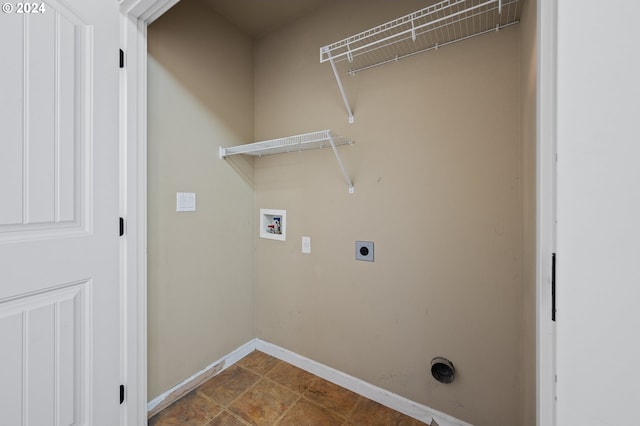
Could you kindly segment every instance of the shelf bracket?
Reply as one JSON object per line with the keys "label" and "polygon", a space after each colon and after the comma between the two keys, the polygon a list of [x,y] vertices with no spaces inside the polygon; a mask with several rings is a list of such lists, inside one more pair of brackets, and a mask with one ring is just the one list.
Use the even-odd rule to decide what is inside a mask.
{"label": "shelf bracket", "polygon": [[345,169],[344,165],[338,152],[331,132],[327,132],[327,136],[332,148],[344,178],[348,186],[349,191],[350,195],[354,193],[354,188],[352,183]]}
{"label": "shelf bracket", "polygon": [[348,120],[351,125],[354,121],[354,117],[350,107],[338,72],[333,58],[327,50],[325,50],[325,54],[329,55],[329,60],[337,82],[342,98],[348,113]]}

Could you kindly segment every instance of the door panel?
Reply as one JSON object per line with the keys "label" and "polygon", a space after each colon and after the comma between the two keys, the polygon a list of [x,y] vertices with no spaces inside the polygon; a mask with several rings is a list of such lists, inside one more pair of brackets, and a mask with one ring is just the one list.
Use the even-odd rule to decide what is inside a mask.
{"label": "door panel", "polygon": [[91,123],[92,112],[91,93],[92,70],[90,60],[94,54],[91,39],[92,29],[71,12],[52,4],[41,14],[4,16],[10,27],[4,30],[13,33],[13,37],[3,37],[2,48],[8,51],[13,65],[7,76],[0,81],[2,92],[10,101],[1,106],[8,114],[1,119],[6,137],[3,141],[0,159],[0,188],[5,197],[0,205],[0,239],[22,238],[18,231],[38,234],[43,230],[78,228],[86,224],[82,219],[87,218],[83,188],[90,188],[87,183],[92,173],[88,155],[92,144]]}
{"label": "door panel", "polygon": [[[23,127],[22,123],[24,114],[23,107],[23,62],[22,58],[24,49],[22,39],[24,20],[9,16],[0,16],[0,50],[8,59],[3,65],[2,79],[0,77],[0,121],[2,136],[2,143],[0,143],[0,192],[2,199],[0,206],[0,227],[7,224],[22,223],[22,186],[16,183],[22,182],[23,151],[22,144]],[[10,37],[20,36],[19,43]]]}
{"label": "door panel", "polygon": [[91,292],[91,282],[87,281],[54,288],[44,293],[20,298],[12,303],[4,303],[0,309],[0,341],[6,344],[3,350],[7,362],[0,364],[0,377],[4,378],[3,385],[14,390],[7,399],[0,400],[1,424],[14,425],[27,424],[54,424],[52,419],[57,418],[59,425],[81,424],[82,410],[88,404],[87,395],[82,391],[90,386],[87,355],[90,351],[89,343],[90,339],[86,326],[93,313],[87,299]]}
{"label": "door panel", "polygon": [[118,160],[118,62],[119,28],[118,2],[111,0],[70,0],[63,2],[50,0],[45,3],[45,12],[36,14],[3,13],[0,17],[0,47],[5,65],[0,83],[0,314],[0,425],[115,425],[119,423],[120,350],[119,345]]}

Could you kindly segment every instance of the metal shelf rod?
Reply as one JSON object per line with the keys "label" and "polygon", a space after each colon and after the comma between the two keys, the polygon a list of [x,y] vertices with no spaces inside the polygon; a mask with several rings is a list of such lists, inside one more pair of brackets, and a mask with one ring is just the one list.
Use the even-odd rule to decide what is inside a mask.
{"label": "metal shelf rod", "polygon": [[344,178],[348,186],[349,193],[354,194],[354,188],[352,183],[345,169],[344,165],[338,152],[335,144],[333,138],[329,132],[328,137],[330,143]]}
{"label": "metal shelf rod", "polygon": [[331,58],[330,63],[336,79],[342,98],[348,113],[348,120],[351,125],[354,121],[354,117],[351,109],[345,92],[342,83],[341,79],[338,72],[333,58]]}

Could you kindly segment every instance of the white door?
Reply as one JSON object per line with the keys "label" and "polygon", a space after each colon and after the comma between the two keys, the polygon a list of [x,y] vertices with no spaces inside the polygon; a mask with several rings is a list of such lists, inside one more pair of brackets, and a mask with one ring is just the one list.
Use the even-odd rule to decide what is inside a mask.
{"label": "white door", "polygon": [[[640,3],[636,0],[615,1],[615,9],[603,8],[596,2],[558,1],[557,145],[558,149],[557,184],[557,420],[557,426],[585,425],[608,425],[625,426],[640,425],[640,308],[640,128],[640,27],[636,19],[640,13]],[[602,34],[615,34],[615,43],[605,39]]]}
{"label": "white door", "polygon": [[119,381],[120,377],[118,251],[118,4],[116,0],[48,0],[44,3],[20,3],[7,0],[0,11],[0,51],[2,55],[0,74],[0,426],[33,425],[98,425],[113,426],[119,423]]}

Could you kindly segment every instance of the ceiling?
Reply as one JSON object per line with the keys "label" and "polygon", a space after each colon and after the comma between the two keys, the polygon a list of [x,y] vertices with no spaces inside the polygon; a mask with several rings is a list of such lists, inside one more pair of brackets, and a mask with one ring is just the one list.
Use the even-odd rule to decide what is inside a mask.
{"label": "ceiling", "polygon": [[322,5],[327,4],[327,0],[212,0],[201,0],[211,7],[219,14],[243,31],[253,37],[259,37],[268,33],[311,12]]}

